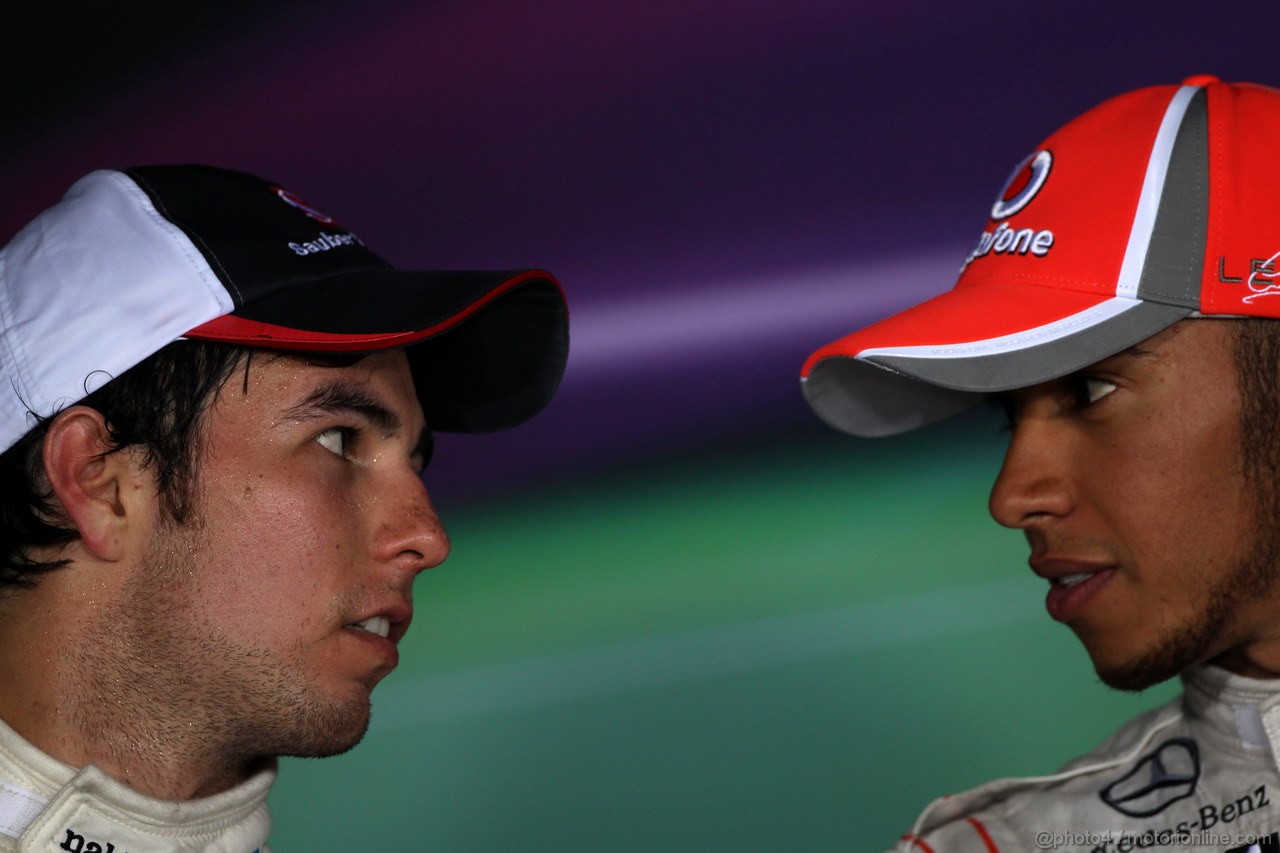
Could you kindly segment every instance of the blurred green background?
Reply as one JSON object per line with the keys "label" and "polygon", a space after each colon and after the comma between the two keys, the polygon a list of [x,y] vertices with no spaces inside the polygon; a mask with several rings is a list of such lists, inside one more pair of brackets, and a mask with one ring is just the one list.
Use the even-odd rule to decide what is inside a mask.
{"label": "blurred green background", "polygon": [[443,509],[456,543],[450,562],[417,581],[415,625],[402,645],[402,666],[376,691],[374,724],[360,749],[334,760],[285,760],[272,802],[277,850],[396,849],[454,851],[801,851],[886,849],[931,798],[999,776],[1046,772],[1100,740],[1122,720],[1173,695],[1172,684],[1132,697],[1100,686],[1074,638],[1043,612],[1044,583],[1029,573],[1022,536],[999,528],[985,514],[986,493],[1005,444],[994,412],[980,412],[907,437],[864,442],[820,427],[591,476],[499,500]]}

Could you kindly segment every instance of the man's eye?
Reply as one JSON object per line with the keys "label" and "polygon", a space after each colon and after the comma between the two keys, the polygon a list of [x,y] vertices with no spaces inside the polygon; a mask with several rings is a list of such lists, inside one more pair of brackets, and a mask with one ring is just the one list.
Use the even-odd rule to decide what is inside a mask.
{"label": "man's eye", "polygon": [[1000,432],[1011,433],[1017,425],[1020,413],[1018,403],[1009,394],[988,394],[986,400],[989,405],[1002,416],[1003,423]]}
{"label": "man's eye", "polygon": [[1082,405],[1093,405],[1117,389],[1117,385],[1113,382],[1094,376],[1084,376],[1080,384],[1080,401]]}
{"label": "man's eye", "polygon": [[348,440],[350,436],[350,430],[346,428],[332,428],[325,431],[316,436],[315,440],[322,446],[336,455],[345,457]]}

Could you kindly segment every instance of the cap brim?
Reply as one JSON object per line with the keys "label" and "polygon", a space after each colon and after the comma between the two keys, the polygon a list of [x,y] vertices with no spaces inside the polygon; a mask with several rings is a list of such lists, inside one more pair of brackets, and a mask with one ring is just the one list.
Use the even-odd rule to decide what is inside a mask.
{"label": "cap brim", "polygon": [[1193,309],[1089,292],[985,281],[980,285],[962,286],[819,349],[807,361],[801,373],[805,396],[816,413],[833,427],[860,436],[890,435],[926,425],[975,405],[984,394],[1030,386],[1074,372],[1136,344],[1191,314]]}
{"label": "cap brim", "polygon": [[406,347],[422,407],[433,430],[479,432],[506,428],[523,422],[541,410],[551,398],[563,373],[568,351],[568,311],[562,289],[554,277],[544,271],[498,272],[421,272],[368,268],[305,283],[305,295],[290,287],[192,329],[184,337],[283,351],[351,353]]}

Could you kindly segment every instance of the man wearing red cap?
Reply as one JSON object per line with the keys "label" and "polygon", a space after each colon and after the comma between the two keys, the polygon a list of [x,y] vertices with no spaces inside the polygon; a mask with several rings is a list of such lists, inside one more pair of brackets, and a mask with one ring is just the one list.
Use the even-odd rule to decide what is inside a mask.
{"label": "man wearing red cap", "polygon": [[1051,776],[997,782],[931,803],[899,845],[898,850],[965,851],[1189,849],[1267,851],[1280,849],[1280,559],[1280,322],[1280,157],[1280,90],[1201,77],[1126,94],[1098,106],[1052,135],[1013,173],[952,291],[817,350],[803,367],[804,394],[817,413],[836,428],[866,437],[906,431],[993,397],[1008,412],[1012,437],[989,502],[995,520],[1027,536],[1031,570],[1048,581],[1047,610],[1080,637],[1102,681],[1135,691],[1180,674],[1185,690],[1174,702],[1131,721],[1093,752]]}
{"label": "man wearing red cap", "polygon": [[421,480],[435,430],[478,431],[511,427],[540,411],[556,388],[567,355],[567,319],[562,290],[547,272],[419,272],[393,269],[339,223],[275,184],[247,174],[200,166],[158,166],[90,173],[0,250],[0,835],[0,851],[264,853],[270,826],[265,801],[279,755],[327,756],[355,746],[369,722],[371,692],[398,662],[397,643],[410,626],[414,577],[445,560],[451,545]]}

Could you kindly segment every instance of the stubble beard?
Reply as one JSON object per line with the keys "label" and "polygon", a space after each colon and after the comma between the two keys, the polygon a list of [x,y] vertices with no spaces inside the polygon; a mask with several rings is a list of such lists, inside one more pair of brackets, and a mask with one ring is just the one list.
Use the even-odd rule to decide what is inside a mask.
{"label": "stubble beard", "polygon": [[1210,588],[1193,622],[1168,629],[1163,637],[1139,657],[1107,667],[1100,666],[1095,669],[1101,681],[1115,689],[1139,692],[1178,675],[1189,667],[1206,661],[1224,650],[1219,648],[1232,617],[1242,605],[1271,591],[1276,584],[1280,557],[1280,532],[1274,524],[1257,526],[1258,537],[1250,554],[1238,562]]}
{"label": "stubble beard", "polygon": [[193,605],[200,596],[201,561],[208,547],[197,524],[166,524],[156,535],[145,563],[129,583],[120,603],[100,619],[81,660],[93,696],[80,720],[86,736],[100,739],[109,731],[114,754],[138,752],[140,760],[159,757],[223,768],[223,773],[239,778],[275,756],[324,757],[346,752],[363,738],[371,715],[367,690],[340,697],[325,694],[304,666],[303,645],[287,650],[250,647],[202,617],[205,611]]}
{"label": "stubble beard", "polygon": [[1136,659],[1110,667],[1097,667],[1096,672],[1104,683],[1116,689],[1137,692],[1177,676],[1189,667],[1206,662],[1229,649],[1222,647],[1233,616],[1248,602],[1273,593],[1280,579],[1280,444],[1271,437],[1275,414],[1269,404],[1242,411],[1238,445],[1242,450],[1239,463],[1246,496],[1252,507],[1252,529],[1254,536],[1247,554],[1224,572],[1208,590],[1194,622],[1180,626],[1172,626],[1154,646]]}

